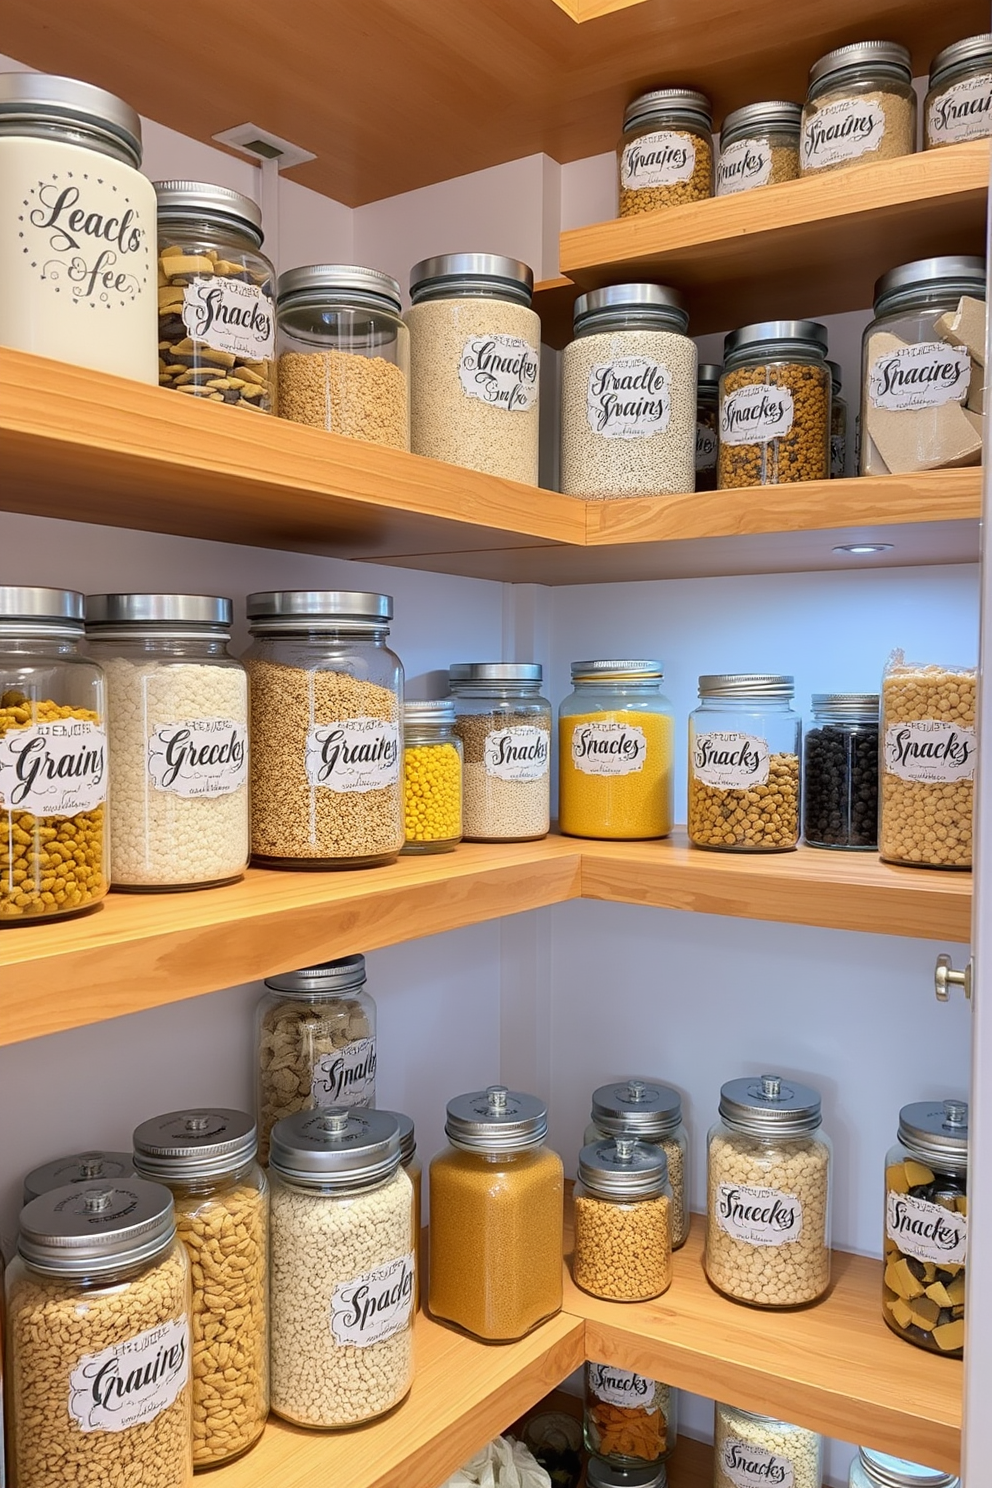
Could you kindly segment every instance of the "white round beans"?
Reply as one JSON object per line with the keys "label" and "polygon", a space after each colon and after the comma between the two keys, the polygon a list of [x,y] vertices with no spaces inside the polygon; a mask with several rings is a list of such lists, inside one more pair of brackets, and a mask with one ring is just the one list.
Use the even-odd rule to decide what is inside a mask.
{"label": "white round beans", "polygon": [[789,1488],[820,1488],[822,1464],[822,1438],[816,1433],[785,1422],[747,1412],[719,1402],[715,1407],[714,1488],[750,1488],[756,1483],[789,1485]]}

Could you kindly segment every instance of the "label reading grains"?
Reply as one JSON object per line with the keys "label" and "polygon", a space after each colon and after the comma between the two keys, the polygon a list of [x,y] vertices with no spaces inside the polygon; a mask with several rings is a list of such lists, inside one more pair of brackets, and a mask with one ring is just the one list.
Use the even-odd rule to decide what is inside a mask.
{"label": "label reading grains", "polygon": [[536,781],[547,774],[549,765],[550,743],[549,731],[528,725],[518,725],[505,729],[492,731],[487,734],[484,745],[483,760],[487,775],[507,781],[522,783]]}
{"label": "label reading grains", "polygon": [[189,1369],[189,1333],[187,1319],[184,1315],[173,1321],[166,1322],[95,1354],[83,1355],[70,1374],[68,1412],[82,1432],[119,1432],[149,1421],[173,1404],[187,1382]]}
{"label": "label reading grains", "polygon": [[657,131],[642,136],[625,147],[621,155],[620,172],[621,186],[625,189],[639,189],[671,186],[690,180],[694,174],[696,162],[695,144],[690,136],[672,131]]}
{"label": "label reading grains", "polygon": [[888,1191],[886,1198],[886,1233],[903,1254],[911,1255],[921,1261],[940,1265],[965,1264],[967,1256],[967,1217],[938,1205],[904,1194]]}
{"label": "label reading grains", "polygon": [[0,805],[42,817],[60,816],[67,817],[96,810],[106,799],[106,733],[90,721],[69,718],[53,722],[34,724],[22,729],[10,729],[0,740]]}
{"label": "label reading grains", "polygon": [[159,726],[149,738],[147,749],[148,776],[157,790],[173,793],[185,799],[223,796],[241,788],[247,781],[248,754],[246,725],[229,718],[191,719]]}
{"label": "label reading grains", "polygon": [[883,108],[877,103],[854,97],[840,99],[822,106],[803,121],[801,143],[801,162],[806,170],[815,170],[854,160],[878,149],[886,130],[886,117]]}
{"label": "label reading grains", "polygon": [[596,776],[621,776],[642,771],[647,753],[647,740],[644,732],[640,727],[609,721],[585,724],[573,729],[571,740],[571,758],[576,769],[584,774]]}
{"label": "label reading grains", "polygon": [[217,351],[250,360],[263,360],[272,357],[274,349],[274,317],[272,300],[258,285],[227,277],[206,276],[193,279],[184,289],[182,316],[183,323],[190,336]]}
{"label": "label reading grains", "polygon": [[695,470],[701,472],[713,470],[716,466],[717,461],[718,443],[716,431],[707,425],[697,422],[696,432]]}
{"label": "label reading grains", "polygon": [[961,80],[933,100],[928,111],[927,134],[929,143],[943,145],[985,137],[990,133],[990,110],[992,106],[992,73],[984,73]]}
{"label": "label reading grains", "polygon": [[459,379],[465,395],[506,411],[527,411],[537,404],[539,388],[539,352],[524,339],[501,333],[473,337],[464,344],[459,365]]}
{"label": "label reading grains", "polygon": [[709,786],[721,789],[745,789],[766,784],[769,776],[770,750],[765,738],[734,732],[713,732],[696,735],[693,748],[692,768],[694,778]]}
{"label": "label reading grains", "polygon": [[768,1187],[735,1185],[722,1183],[717,1186],[715,1202],[717,1226],[732,1238],[757,1247],[776,1247],[798,1240],[802,1232],[803,1218],[801,1201],[797,1196]]}
{"label": "label reading grains", "polygon": [[874,407],[891,411],[903,411],[938,407],[951,402],[961,402],[967,396],[971,374],[971,360],[967,351],[954,349],[942,341],[905,346],[876,358],[870,369],[868,390],[870,402]]}
{"label": "label reading grains", "polygon": [[729,1436],[723,1443],[721,1465],[723,1472],[735,1488],[752,1488],[755,1483],[772,1485],[776,1488],[794,1488],[794,1468],[790,1460],[751,1443]]}
{"label": "label reading grains", "polygon": [[613,1406],[624,1408],[636,1407],[646,1413],[652,1413],[657,1410],[656,1393],[657,1386],[654,1380],[626,1370],[603,1364],[590,1364],[588,1374],[590,1391],[595,1398]]}
{"label": "label reading grains", "polygon": [[316,1106],[374,1107],[375,1098],[376,1038],[370,1037],[356,1040],[330,1053],[320,1056],[313,1065],[311,1080],[311,1093]]}
{"label": "label reading grains", "polygon": [[590,429],[606,439],[642,439],[667,431],[671,417],[670,374],[667,367],[651,358],[635,356],[592,365],[590,369],[587,396],[587,416]]}
{"label": "label reading grains", "polygon": [[332,1294],[330,1323],[334,1343],[365,1348],[383,1342],[410,1324],[414,1291],[414,1254],[410,1253],[335,1287]]}
{"label": "label reading grains", "polygon": [[946,783],[974,779],[977,754],[977,737],[974,729],[961,727],[936,720],[919,720],[913,722],[891,725],[886,729],[884,739],[884,765],[886,772],[908,781]]}
{"label": "label reading grains", "polygon": [[722,152],[718,162],[716,178],[716,196],[738,193],[768,183],[772,168],[772,153],[770,144],[766,141],[755,139],[742,139],[731,144]]}
{"label": "label reading grains", "polygon": [[794,416],[794,401],[791,389],[767,384],[748,384],[729,393],[721,402],[720,417],[720,439],[726,445],[748,445],[768,442],[788,435],[792,428]]}
{"label": "label reading grains", "polygon": [[339,793],[362,793],[395,785],[399,778],[400,743],[398,726],[392,722],[365,716],[310,727],[307,736],[305,762],[307,778],[311,786],[322,786]]}

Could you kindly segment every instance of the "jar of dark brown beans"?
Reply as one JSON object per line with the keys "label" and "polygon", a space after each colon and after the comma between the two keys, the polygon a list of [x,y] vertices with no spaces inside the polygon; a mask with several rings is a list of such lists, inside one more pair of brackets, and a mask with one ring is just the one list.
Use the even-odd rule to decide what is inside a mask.
{"label": "jar of dark brown beans", "polygon": [[813,694],[813,725],[805,732],[803,808],[804,837],[807,845],[827,848],[876,850],[878,838],[878,789],[879,695],[875,694]]}

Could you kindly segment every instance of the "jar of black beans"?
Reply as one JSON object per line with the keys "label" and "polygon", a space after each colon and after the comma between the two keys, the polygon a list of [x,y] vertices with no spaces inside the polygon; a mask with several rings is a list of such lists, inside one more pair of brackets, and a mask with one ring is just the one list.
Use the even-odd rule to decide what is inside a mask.
{"label": "jar of black beans", "polygon": [[805,734],[804,775],[804,835],[807,844],[815,847],[868,850],[877,848],[879,716],[878,694],[813,694],[813,724]]}

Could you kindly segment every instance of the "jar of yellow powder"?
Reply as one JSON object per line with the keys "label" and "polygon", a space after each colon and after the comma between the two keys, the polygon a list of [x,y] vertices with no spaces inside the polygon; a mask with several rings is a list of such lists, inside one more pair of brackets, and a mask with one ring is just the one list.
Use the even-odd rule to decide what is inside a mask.
{"label": "jar of yellow powder", "polygon": [[560,830],[566,834],[596,839],[631,840],[665,837],[671,830],[673,818],[673,709],[660,689],[664,668],[655,660],[592,660],[572,663],[571,672],[575,691],[561,704],[559,718]]}
{"label": "jar of yellow powder", "polygon": [[453,698],[438,700],[406,701],[404,707],[404,794],[403,798],[405,843],[402,851],[408,855],[451,851],[462,838],[463,759],[462,741],[455,733],[455,706]]}

